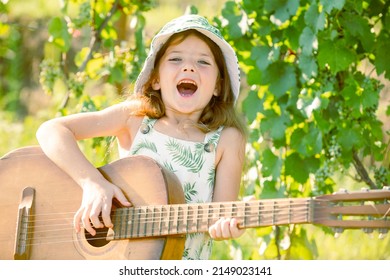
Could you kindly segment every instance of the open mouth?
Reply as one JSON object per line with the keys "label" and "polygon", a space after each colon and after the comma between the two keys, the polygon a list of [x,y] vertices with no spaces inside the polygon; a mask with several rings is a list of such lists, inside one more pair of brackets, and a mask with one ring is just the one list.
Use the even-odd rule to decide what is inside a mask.
{"label": "open mouth", "polygon": [[197,84],[194,81],[190,80],[183,80],[179,82],[177,86],[177,89],[181,96],[186,97],[191,96],[195,93],[198,88]]}

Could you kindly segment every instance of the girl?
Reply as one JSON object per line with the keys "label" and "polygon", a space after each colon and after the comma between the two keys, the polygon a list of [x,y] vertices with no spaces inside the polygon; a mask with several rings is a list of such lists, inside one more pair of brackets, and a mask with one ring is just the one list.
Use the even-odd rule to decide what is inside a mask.
{"label": "girl", "polygon": [[[74,217],[74,226],[76,231],[80,231],[82,227],[93,235],[97,234],[94,228],[113,227],[110,216],[113,197],[126,207],[131,206],[131,196],[127,199],[119,188],[107,181],[95,167],[87,160],[78,147],[77,140],[101,136],[116,136],[121,157],[138,154],[150,156],[162,165],[169,165],[176,175],[184,188],[189,187],[193,188],[187,203],[195,202],[228,201],[237,200],[244,158],[246,142],[244,128],[234,110],[234,105],[239,93],[239,72],[238,63],[234,51],[221,35],[205,18],[195,15],[186,15],[173,20],[163,27],[152,41],[150,52],[135,85],[135,93],[129,100],[97,112],[82,113],[54,119],[43,123],[37,131],[38,141],[46,155],[77,182],[83,190],[82,204]],[[237,225],[237,219],[223,218],[209,228],[209,234],[195,234],[187,237],[183,259],[208,259],[211,253],[211,238],[217,240],[239,237],[243,232]]]}

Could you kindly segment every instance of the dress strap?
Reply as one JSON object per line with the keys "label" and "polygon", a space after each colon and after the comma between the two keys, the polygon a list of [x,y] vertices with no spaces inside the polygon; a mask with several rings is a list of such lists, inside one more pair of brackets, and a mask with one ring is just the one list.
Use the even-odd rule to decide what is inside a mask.
{"label": "dress strap", "polygon": [[220,126],[217,130],[207,133],[205,137],[204,147],[205,151],[209,152],[213,152],[217,146],[218,145],[221,133],[224,127],[225,126]]}
{"label": "dress strap", "polygon": [[147,116],[145,116],[142,121],[141,125],[139,129],[141,133],[145,134],[149,133],[149,132],[154,126],[157,120],[158,119],[152,119]]}

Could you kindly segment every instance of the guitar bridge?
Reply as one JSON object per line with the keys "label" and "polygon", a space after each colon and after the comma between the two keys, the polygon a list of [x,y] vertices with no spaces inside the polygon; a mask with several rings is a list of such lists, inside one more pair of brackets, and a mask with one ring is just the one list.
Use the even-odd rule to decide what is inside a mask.
{"label": "guitar bridge", "polygon": [[17,220],[17,227],[15,236],[14,259],[17,260],[24,260],[29,259],[30,253],[30,244],[32,233],[32,229],[31,231],[33,221],[32,216],[35,191],[32,187],[26,187],[23,191],[19,208]]}

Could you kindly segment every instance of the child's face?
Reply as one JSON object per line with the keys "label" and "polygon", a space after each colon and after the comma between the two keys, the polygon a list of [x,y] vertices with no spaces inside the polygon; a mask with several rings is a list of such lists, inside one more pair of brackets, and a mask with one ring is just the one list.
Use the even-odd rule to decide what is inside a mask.
{"label": "child's face", "polygon": [[173,111],[187,114],[196,113],[200,114],[209,102],[213,95],[219,95],[216,84],[219,77],[219,71],[213,55],[210,49],[206,43],[195,35],[190,35],[180,43],[169,46],[160,61],[158,71],[158,78],[153,84],[154,90],[161,90],[161,95],[167,111]]}

